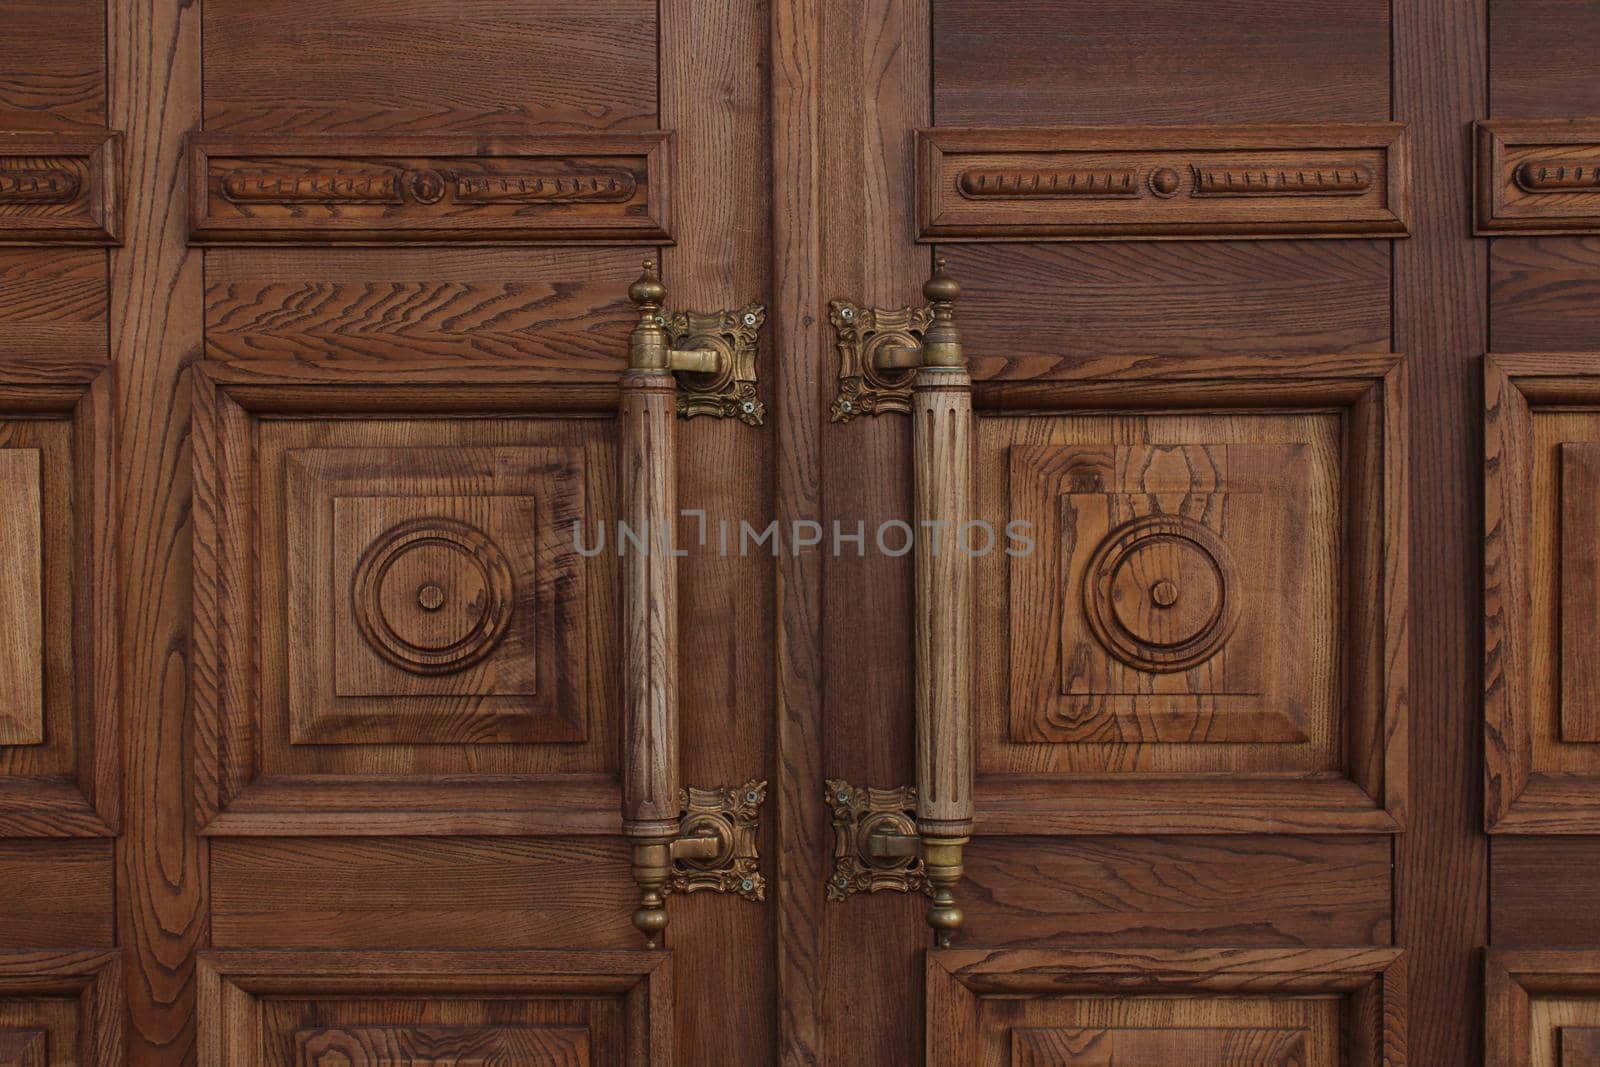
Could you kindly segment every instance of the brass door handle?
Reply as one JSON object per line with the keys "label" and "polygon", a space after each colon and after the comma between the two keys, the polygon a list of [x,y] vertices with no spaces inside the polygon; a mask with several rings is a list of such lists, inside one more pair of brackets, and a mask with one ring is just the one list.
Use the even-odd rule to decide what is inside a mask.
{"label": "brass door handle", "polygon": [[[766,783],[752,781],[737,789],[682,789],[679,779],[678,700],[678,567],[669,533],[678,521],[675,417],[704,412],[686,411],[675,373],[717,376],[726,369],[732,381],[741,359],[753,362],[754,337],[763,317],[759,304],[735,313],[663,313],[666,290],[649,260],[628,293],[640,316],[630,336],[629,368],[621,377],[618,444],[620,520],[641,535],[639,547],[619,554],[621,582],[624,748],[622,794],[622,831],[632,848],[632,870],[641,898],[632,920],[654,949],[667,925],[666,897],[670,893],[713,889],[762,900],[765,887],[756,866],[756,813],[765,796]],[[673,338],[694,330],[711,344],[694,348],[674,348]],[[737,314],[738,328],[716,329]]]}
{"label": "brass door handle", "polygon": [[[835,866],[828,889],[830,900],[887,889],[927,892],[933,899],[927,918],[939,946],[946,946],[963,919],[952,892],[963,874],[963,851],[973,828],[973,749],[971,711],[973,576],[969,553],[938,549],[938,540],[919,537],[915,543],[915,689],[917,765],[915,788],[861,789],[839,780],[828,780],[828,799],[834,810]],[[831,306],[842,359],[839,397],[834,406],[835,422],[870,412],[906,410],[912,418],[915,529],[959,530],[973,518],[971,383],[952,310],[961,290],[940,259],[922,291],[929,304],[893,311],[834,301]],[[904,373],[906,377],[867,383],[862,367]]]}

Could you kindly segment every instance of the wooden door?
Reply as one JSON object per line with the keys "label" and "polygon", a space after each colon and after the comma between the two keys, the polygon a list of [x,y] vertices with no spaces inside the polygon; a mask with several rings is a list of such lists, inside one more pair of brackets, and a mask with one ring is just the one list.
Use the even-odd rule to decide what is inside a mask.
{"label": "wooden door", "polygon": [[1594,527],[1600,512],[1600,182],[1599,14],[1579,0],[738,0],[450,0],[0,0],[0,1065],[666,1064],[911,1065],[1283,1064],[1579,1067],[1600,1057]]}

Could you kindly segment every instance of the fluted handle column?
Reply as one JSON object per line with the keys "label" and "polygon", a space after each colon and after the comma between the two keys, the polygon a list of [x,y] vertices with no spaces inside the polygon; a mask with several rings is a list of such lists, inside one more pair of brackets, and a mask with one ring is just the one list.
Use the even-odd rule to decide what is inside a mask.
{"label": "fluted handle column", "polygon": [[914,376],[912,399],[914,486],[917,532],[915,560],[917,767],[917,821],[927,873],[934,895],[928,918],[940,946],[947,946],[963,918],[952,893],[963,872],[963,847],[970,838],[974,818],[971,699],[973,596],[972,559],[962,546],[965,524],[973,519],[971,385],[952,311],[960,288],[940,264],[923,289],[933,308],[934,318],[923,338],[921,366]]}
{"label": "fluted handle column", "polygon": [[621,519],[632,537],[617,536],[621,578],[624,756],[622,798],[623,833],[632,844],[634,877],[641,890],[641,904],[632,919],[654,949],[667,925],[664,891],[671,872],[671,842],[680,834],[677,715],[677,580],[671,541],[676,520],[675,379],[668,365],[668,340],[660,320],[666,291],[648,260],[643,274],[629,292],[641,315],[630,339],[630,367],[621,380],[619,440]]}

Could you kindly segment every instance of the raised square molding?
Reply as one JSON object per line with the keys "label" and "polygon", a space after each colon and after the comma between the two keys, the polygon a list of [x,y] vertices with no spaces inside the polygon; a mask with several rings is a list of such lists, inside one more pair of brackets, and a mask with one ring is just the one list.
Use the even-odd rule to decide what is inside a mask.
{"label": "raised square molding", "polygon": [[0,1067],[48,1067],[67,1062],[82,1067],[121,1067],[125,1059],[123,995],[119,954],[115,951],[42,950],[30,952],[0,953],[0,1008],[7,1022],[0,1026]]}
{"label": "raised square molding", "polygon": [[623,241],[657,244],[671,239],[669,174],[671,136],[667,131],[468,138],[428,135],[321,135],[275,136],[196,135],[190,142],[191,239],[198,244],[233,244],[346,241],[375,242],[461,240],[501,240],[522,242]]}
{"label": "raised square molding", "polygon": [[1368,947],[1307,949],[951,949],[926,953],[926,1024],[929,1067],[966,1067],[978,1063],[1008,1062],[1013,1067],[1103,1067],[1107,1064],[1192,1064],[1196,1067],[1275,1067],[1336,1061],[1351,1067],[1404,1067],[1406,1060],[1406,959],[1398,948]]}
{"label": "raised square molding", "polygon": [[0,518],[0,837],[107,837],[116,831],[118,817],[117,600],[114,572],[117,518],[113,504],[112,371],[101,361],[20,361],[0,366],[0,421],[7,446],[0,449],[0,487],[6,502]]}
{"label": "raised square molding", "polygon": [[1600,1067],[1600,950],[1489,950],[1485,966],[1485,996],[1486,1067]]}
{"label": "raised square molding", "polygon": [[0,246],[9,243],[116,244],[118,231],[121,134],[113,133],[0,132]]}
{"label": "raised square molding", "polygon": [[1486,234],[1600,233],[1600,118],[1530,119],[1481,121],[1477,125],[1477,233]]}
{"label": "raised square molding", "polygon": [[[571,525],[578,515],[597,524],[615,509],[610,427],[619,399],[615,374],[463,362],[420,368],[404,376],[316,361],[206,363],[195,371],[195,725],[198,817],[208,835],[611,834],[621,830],[615,695],[604,681],[616,671],[615,562],[609,554],[580,560]],[[265,569],[288,576],[271,587],[260,578]]]}
{"label": "raised square molding", "polygon": [[977,559],[978,690],[1004,712],[978,721],[975,796],[980,834],[1388,833],[1405,825],[1408,550],[1405,366],[1399,354],[1364,355],[1069,358],[1018,370],[1000,357],[974,359],[978,514],[996,530],[1030,521],[1032,550]]}
{"label": "raised square molding", "polygon": [[256,1067],[265,1061],[301,1067],[451,1067],[472,1063],[578,1067],[625,1062],[640,1067],[668,1067],[673,1050],[672,953],[666,951],[457,952],[437,951],[293,952],[207,952],[200,956],[197,1001],[200,1061],[210,1067]]}
{"label": "raised square molding", "polygon": [[918,130],[919,240],[931,241],[1178,239],[1253,237],[1404,237],[1408,178],[1403,123],[1311,125],[1066,127],[1052,128],[938,128]]}
{"label": "raised square molding", "polygon": [[1600,584],[1600,444],[1600,353],[1490,355],[1485,361],[1484,694],[1487,826],[1495,833],[1592,834],[1600,815],[1600,679],[1594,672],[1597,644],[1594,595]]}

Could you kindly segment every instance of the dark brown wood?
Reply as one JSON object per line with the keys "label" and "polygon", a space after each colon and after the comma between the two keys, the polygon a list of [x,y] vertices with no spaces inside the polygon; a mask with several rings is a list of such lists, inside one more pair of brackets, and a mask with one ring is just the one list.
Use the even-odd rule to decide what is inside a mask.
{"label": "dark brown wood", "polygon": [[1411,712],[1410,809],[1407,833],[1396,842],[1396,943],[1407,951],[1412,993],[1409,1024],[1413,1062],[1441,1067],[1478,1062],[1482,1054],[1483,1019],[1478,1007],[1480,948],[1488,942],[1487,845],[1480,831],[1478,774],[1483,752],[1472,722],[1480,712],[1478,598],[1481,451],[1474,421],[1461,415],[1478,403],[1478,361],[1485,345],[1485,249],[1470,237],[1471,187],[1470,123],[1487,110],[1487,0],[1415,0],[1393,6],[1393,118],[1408,124],[1413,174],[1430,176],[1429,194],[1413,199],[1409,239],[1394,247],[1394,346],[1408,353],[1411,387],[1409,419],[1413,566],[1410,585],[1412,652],[1408,690]]}
{"label": "dark brown wood", "polygon": [[1404,236],[1409,174],[1400,124],[1208,127],[1204,126],[1075,127],[1024,129],[942,128],[918,130],[918,214],[920,238],[950,241],[1164,239],[1315,236],[1344,237]]}
{"label": "dark brown wood", "polygon": [[1477,123],[1477,232],[1532,234],[1600,232],[1600,122],[1571,119],[1531,120],[1490,120]]}
{"label": "dark brown wood", "polygon": [[109,245],[117,241],[121,199],[121,136],[116,134],[42,134],[13,132],[0,127],[0,244],[26,241]]}

